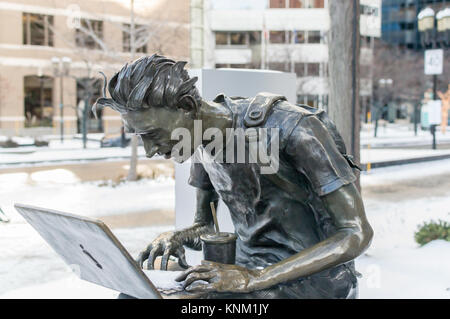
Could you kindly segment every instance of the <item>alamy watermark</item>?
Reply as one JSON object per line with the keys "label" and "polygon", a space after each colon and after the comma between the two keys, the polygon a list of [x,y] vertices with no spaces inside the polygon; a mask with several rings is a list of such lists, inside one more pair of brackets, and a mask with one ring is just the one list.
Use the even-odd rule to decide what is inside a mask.
{"label": "alamy watermark", "polygon": [[[202,131],[202,120],[194,120],[194,137],[192,140],[191,131],[185,128],[177,128],[172,131],[171,136],[172,140],[179,141],[173,147],[170,155],[182,163],[193,155],[192,150],[206,141],[211,141],[202,148],[202,162],[231,163],[246,163],[258,164],[260,168],[261,174],[273,174],[279,171],[279,128],[249,128],[245,129],[241,128],[227,128],[224,137],[222,130],[215,128],[209,128],[204,131]],[[198,161],[197,157],[192,157],[193,162]],[[195,145],[192,149],[192,141]]]}

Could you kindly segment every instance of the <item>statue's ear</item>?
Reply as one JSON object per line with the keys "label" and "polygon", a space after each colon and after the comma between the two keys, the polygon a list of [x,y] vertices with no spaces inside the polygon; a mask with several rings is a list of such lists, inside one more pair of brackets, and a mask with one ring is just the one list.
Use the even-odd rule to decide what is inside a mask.
{"label": "statue's ear", "polygon": [[178,104],[178,107],[182,109],[187,113],[191,113],[196,114],[198,110],[198,105],[196,100],[190,95],[185,95],[181,97]]}

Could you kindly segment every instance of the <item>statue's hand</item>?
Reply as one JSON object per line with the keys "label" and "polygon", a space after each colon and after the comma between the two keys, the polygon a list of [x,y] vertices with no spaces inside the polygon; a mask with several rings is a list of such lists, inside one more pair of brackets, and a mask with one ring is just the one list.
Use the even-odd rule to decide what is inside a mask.
{"label": "statue's hand", "polygon": [[[185,271],[176,278],[176,281],[184,281],[183,287],[190,292],[223,292],[246,293],[256,290],[255,282],[261,272],[257,270],[250,270],[241,266],[217,263],[208,261],[202,261],[202,264],[197,266],[192,267]],[[203,281],[207,283],[199,283],[193,284],[198,281]]]}
{"label": "statue's hand", "polygon": [[188,268],[189,267],[186,261],[185,252],[182,241],[181,236],[177,235],[174,231],[170,231],[161,234],[149,245],[147,247],[144,251],[140,253],[137,261],[141,268],[145,260],[148,259],[148,269],[154,269],[154,264],[155,260],[158,256],[162,256],[161,263],[161,270],[167,270],[168,263],[170,255],[177,257],[179,265],[184,268]]}

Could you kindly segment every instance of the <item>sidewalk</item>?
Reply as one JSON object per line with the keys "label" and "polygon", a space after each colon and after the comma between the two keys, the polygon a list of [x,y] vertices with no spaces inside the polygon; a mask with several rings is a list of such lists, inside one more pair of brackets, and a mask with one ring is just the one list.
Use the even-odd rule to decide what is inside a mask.
{"label": "sidewalk", "polygon": [[[84,161],[96,161],[119,160],[129,159],[131,152],[131,147],[122,148],[118,147],[105,148],[101,148],[99,142],[90,139],[87,143],[87,148],[83,150],[83,142],[79,139],[72,139],[66,138],[62,144],[59,139],[55,140],[49,140],[49,147],[24,146],[13,148],[0,148],[0,167],[23,166],[38,165],[44,164],[44,165],[60,163],[70,163]],[[139,145],[138,150],[138,157],[145,157],[145,151],[143,147]],[[23,138],[18,140],[23,141],[27,140]]]}
{"label": "sidewalk", "polygon": [[363,169],[374,168],[437,160],[450,158],[450,129],[448,129],[446,134],[443,134],[437,126],[436,137],[437,150],[432,150],[432,136],[430,132],[421,130],[418,126],[417,137],[414,133],[413,124],[407,124],[387,123],[385,124],[379,123],[377,138],[374,137],[374,124],[363,124],[361,131],[361,165]]}
{"label": "sidewalk", "polygon": [[[361,148],[398,148],[421,147],[426,148],[428,145],[431,149],[432,141],[432,134],[427,130],[423,130],[419,127],[417,128],[417,137],[414,132],[413,124],[407,123],[409,124],[385,123],[387,124],[380,123],[377,132],[377,138],[374,137],[374,124],[370,123],[371,124],[362,124],[360,139]],[[447,134],[442,134],[439,125],[436,129],[436,142],[439,149],[439,145],[448,144],[450,145],[450,127],[447,128]]]}
{"label": "sidewalk", "polygon": [[[431,150],[432,137],[429,131],[423,131],[419,128],[415,137],[412,124],[379,124],[377,138],[373,137],[374,124],[364,124],[361,131],[361,165],[363,169],[374,168],[450,158],[450,128],[447,134],[442,134],[439,129],[436,134],[437,150]],[[55,136],[45,138],[51,138],[48,147],[23,146],[16,148],[0,148],[0,168],[74,163],[98,161],[119,160],[128,160],[131,153],[130,147],[124,148],[117,147],[109,148],[101,148],[96,134],[89,137],[86,150],[82,146],[82,140],[76,137],[66,137],[63,143]],[[33,144],[28,138],[13,138],[22,145]],[[145,151],[142,146],[138,146],[138,157],[145,158]],[[162,157],[155,157],[155,159],[162,159]]]}
{"label": "sidewalk", "polygon": [[363,170],[367,170],[370,163],[370,168],[375,168],[406,164],[424,162],[445,159],[450,158],[450,149],[439,150],[425,149],[398,149],[381,148],[377,149],[361,149],[361,165]]}

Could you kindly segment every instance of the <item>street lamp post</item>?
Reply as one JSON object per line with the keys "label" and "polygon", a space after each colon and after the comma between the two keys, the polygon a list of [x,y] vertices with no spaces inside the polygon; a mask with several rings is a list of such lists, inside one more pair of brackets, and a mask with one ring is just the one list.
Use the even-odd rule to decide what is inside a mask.
{"label": "street lamp post", "polygon": [[[378,121],[380,117],[382,114],[384,106],[383,107],[384,101],[384,99],[380,98],[380,105],[377,110],[375,116],[375,122],[374,137],[377,137],[378,123]],[[385,93],[387,93],[387,88],[393,84],[393,80],[390,78],[386,78],[388,79],[381,78],[383,79],[379,79],[378,84],[379,82],[379,87],[382,88]]]}
{"label": "street lamp post", "polygon": [[[424,69],[424,73],[427,75],[432,75],[433,96],[433,100],[437,100],[437,75],[442,74],[443,72],[443,48],[449,47],[450,13],[450,9],[448,8],[442,10],[435,14],[434,10],[428,7],[419,12],[418,17],[418,29],[421,35],[421,42],[425,50]],[[436,134],[435,136],[437,122],[430,122],[430,131],[433,137],[432,149],[436,149]]]}
{"label": "street lamp post", "polygon": [[53,68],[53,73],[54,77],[59,77],[60,83],[60,102],[59,106],[60,112],[60,133],[61,143],[65,142],[64,141],[64,115],[63,92],[63,81],[64,77],[68,76],[70,68],[71,60],[69,57],[57,58],[59,57],[52,57],[51,61]]}
{"label": "street lamp post", "polygon": [[43,73],[42,68],[39,68],[38,71],[39,84],[40,84],[39,88],[40,92],[39,93],[40,99],[39,104],[40,102],[40,125],[43,125],[44,113],[44,102],[45,104],[44,97],[44,92],[43,94],[44,88],[44,77]]}

